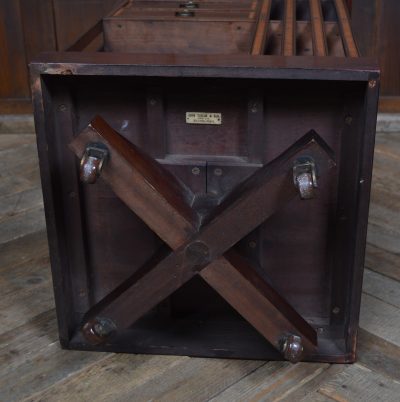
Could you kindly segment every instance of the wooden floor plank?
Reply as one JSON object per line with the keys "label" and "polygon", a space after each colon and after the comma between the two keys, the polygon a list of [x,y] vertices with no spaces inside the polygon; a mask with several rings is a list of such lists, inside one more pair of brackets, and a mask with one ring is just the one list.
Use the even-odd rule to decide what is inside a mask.
{"label": "wooden floor plank", "polygon": [[303,363],[299,363],[295,365],[285,362],[271,362],[261,367],[221,393],[212,399],[213,402],[234,401],[276,401],[290,396],[290,393],[294,392],[306,383],[311,381],[329,368],[330,364]]}
{"label": "wooden floor plank", "polygon": [[26,212],[29,210],[39,207],[43,205],[43,201],[42,192],[40,188],[37,187],[20,192],[9,195],[0,196],[0,225],[2,220],[7,218],[13,216]]}
{"label": "wooden floor plank", "polygon": [[331,398],[336,401],[345,401],[376,402],[380,401],[385,402],[398,402],[400,393],[400,382],[394,380],[379,374],[360,365],[356,364],[350,366],[344,371],[336,375],[319,389],[318,392],[327,397]]}
{"label": "wooden floor plank", "polygon": [[366,269],[364,273],[363,292],[400,309],[400,284],[399,282],[384,276],[378,273]]}
{"label": "wooden floor plank", "polygon": [[34,260],[48,254],[48,250],[47,235],[45,230],[41,230],[18,238],[12,241],[6,243],[0,244],[0,274],[15,266]]}
{"label": "wooden floor plank", "polygon": [[19,366],[26,363],[26,360],[42,354],[44,349],[49,345],[58,341],[57,323],[55,309],[51,309],[38,315],[22,325],[15,328],[0,335],[0,378],[10,372],[12,372]]}
{"label": "wooden floor plank", "polygon": [[149,382],[131,391],[127,396],[127,400],[144,400],[171,401],[188,401],[192,400],[205,401],[209,399],[231,385],[255,370],[261,366],[265,365],[265,362],[255,361],[219,359],[191,359],[181,365],[175,367],[163,375],[162,379],[156,378]]}
{"label": "wooden floor plank", "polygon": [[[216,359],[207,359],[164,356],[125,356],[119,355],[107,361],[108,368],[102,362],[73,377],[67,382],[58,384],[31,400],[56,400],[60,398],[67,401],[79,399],[85,401],[90,401],[99,386],[99,381],[113,384],[112,400],[120,400],[147,401],[151,400],[164,401],[207,401],[214,395],[266,363],[262,362]],[[102,401],[110,400],[110,394],[105,390],[101,390],[96,399]],[[87,384],[84,390],[78,385],[83,382]],[[78,386],[77,393],[70,391]],[[119,383],[128,378],[130,379],[123,384]],[[116,373],[121,378],[115,379]]]}
{"label": "wooden floor plank", "polygon": [[11,330],[23,324],[39,314],[54,307],[54,301],[51,283],[49,279],[48,281],[37,283],[28,283],[23,289],[7,295],[7,297],[2,297],[0,300],[0,319],[1,323],[0,330],[0,334]]}
{"label": "wooden floor plank", "polygon": [[382,373],[395,379],[400,381],[400,347],[386,341],[381,338],[370,333],[360,328],[358,336],[358,350],[357,354],[359,363],[366,366],[372,370]]}
{"label": "wooden floor plank", "polygon": [[6,149],[0,149],[0,164],[1,172],[12,172],[10,171],[18,172],[22,172],[24,167],[29,164],[38,160],[36,144],[34,143],[28,143],[20,146]]}
{"label": "wooden floor plank", "polygon": [[392,305],[390,305],[372,296],[365,294],[363,294],[362,298],[360,320],[360,327],[365,330],[381,338],[398,346],[400,346],[400,333],[399,329],[400,317],[400,309]]}
{"label": "wooden floor plank", "polygon": [[23,292],[28,288],[51,282],[50,265],[49,256],[46,254],[32,261],[17,265],[7,270],[1,270],[0,281],[0,293],[3,299],[7,296],[19,292]]}
{"label": "wooden floor plank", "polygon": [[[37,315],[54,308],[54,304],[51,280],[50,265],[47,247],[44,241],[42,232],[39,236],[34,234],[0,246],[1,255],[0,260],[1,264],[0,269],[0,292],[2,296],[0,299],[0,334],[7,332],[27,322]],[[24,249],[19,256],[18,253],[20,249]],[[26,251],[30,251],[31,255],[27,255]]]}
{"label": "wooden floor plank", "polygon": [[331,365],[324,370],[321,370],[317,375],[310,378],[306,378],[300,381],[282,395],[273,401],[286,402],[297,402],[306,398],[308,395],[313,394],[318,390],[320,386],[335,375],[345,370],[347,366],[345,365]]}
{"label": "wooden floor plank", "polygon": [[31,144],[35,144],[36,142],[36,136],[33,134],[4,134],[0,135],[0,150],[4,151],[5,150],[19,147],[23,145]]}
{"label": "wooden floor plank", "polygon": [[371,270],[382,274],[395,280],[400,281],[400,254],[391,253],[381,248],[369,243],[367,243],[366,257],[365,262],[365,266]]}
{"label": "wooden floor plank", "polygon": [[4,218],[1,222],[0,244],[12,241],[19,238],[35,232],[41,231],[45,229],[45,224],[44,211],[43,206],[39,206],[27,211],[26,212]]}
{"label": "wooden floor plank", "polygon": [[[150,400],[140,395],[136,400],[129,396],[137,388],[157,378],[161,384],[163,380],[163,377],[176,366],[182,364],[191,358],[185,357],[146,355],[113,355],[97,363],[69,377],[49,388],[32,396],[27,398],[26,401],[52,401],[91,402],[95,400],[99,402],[104,401],[138,401]],[[91,354],[97,357],[102,354]],[[150,388],[147,392],[151,392]]]}
{"label": "wooden floor plank", "polygon": [[[2,398],[7,402],[20,401],[27,397],[29,399],[31,395],[44,390],[58,382],[82,370],[97,362],[107,359],[109,355],[105,354],[88,352],[62,350],[56,341],[40,351],[42,353],[31,358],[27,356],[25,363],[20,365],[0,378],[0,386]],[[80,401],[79,395],[75,395],[75,401]],[[58,401],[65,399],[55,399]]]}
{"label": "wooden floor plank", "polygon": [[393,254],[400,255],[400,245],[398,235],[394,232],[387,228],[382,225],[376,224],[370,222],[368,226],[368,230],[367,239],[368,243]]}

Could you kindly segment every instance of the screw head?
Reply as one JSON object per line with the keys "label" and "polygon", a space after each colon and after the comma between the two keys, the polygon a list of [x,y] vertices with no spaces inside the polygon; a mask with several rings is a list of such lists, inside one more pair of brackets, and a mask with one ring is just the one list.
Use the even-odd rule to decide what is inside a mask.
{"label": "screw head", "polygon": [[195,166],[192,170],[192,174],[195,175],[199,175],[200,173],[200,168],[196,167]]}
{"label": "screw head", "polygon": [[222,175],[223,172],[221,168],[218,168],[214,169],[214,175],[218,176],[222,176]]}
{"label": "screw head", "polygon": [[345,117],[345,122],[347,125],[351,125],[353,120],[352,116],[348,115]]}
{"label": "screw head", "polygon": [[202,266],[208,262],[210,257],[210,251],[208,245],[201,241],[195,241],[188,245],[185,250],[185,263],[194,269],[196,269]]}
{"label": "screw head", "polygon": [[369,88],[375,88],[375,87],[377,83],[377,81],[375,80],[370,80],[368,86],[369,84]]}

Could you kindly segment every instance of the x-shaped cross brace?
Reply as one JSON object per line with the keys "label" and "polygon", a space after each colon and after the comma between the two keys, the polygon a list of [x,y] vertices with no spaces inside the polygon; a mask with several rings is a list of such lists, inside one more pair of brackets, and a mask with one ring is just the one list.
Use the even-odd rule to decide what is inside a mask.
{"label": "x-shaped cross brace", "polygon": [[[239,241],[299,194],[299,188],[304,187],[304,179],[316,181],[316,177],[299,173],[298,177],[292,172],[307,159],[317,168],[319,179],[328,176],[328,170],[335,167],[330,149],[316,133],[311,131],[273,161],[261,168],[236,188],[206,217],[199,215],[191,206],[193,194],[160,164],[117,133],[101,117],[97,117],[74,140],[69,146],[81,161],[81,177],[87,182],[92,182],[101,170],[101,176],[111,187],[116,195],[158,235],[173,250],[159,252],[129,278],[87,312],[82,329],[87,340],[94,344],[104,342],[116,331],[128,328],[137,320],[193,277],[198,274],[290,361],[298,361],[311,356],[317,347],[317,333],[295,310],[257,271],[248,260],[237,253],[232,247]],[[310,195],[302,191],[303,199]],[[95,154],[89,155],[91,148]]]}

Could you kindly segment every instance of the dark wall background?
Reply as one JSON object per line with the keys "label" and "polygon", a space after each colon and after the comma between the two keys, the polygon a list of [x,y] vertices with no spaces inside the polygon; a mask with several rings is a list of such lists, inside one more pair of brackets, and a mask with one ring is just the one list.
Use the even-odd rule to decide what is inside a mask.
{"label": "dark wall background", "polygon": [[30,59],[42,51],[62,50],[73,44],[79,37],[83,33],[90,28],[105,14],[110,11],[116,0],[0,0],[0,113],[27,113],[31,112],[29,81],[27,65]]}
{"label": "dark wall background", "polygon": [[[28,72],[27,65],[30,59],[42,51],[62,50],[73,44],[80,35],[90,28],[105,14],[111,10],[117,0],[0,0],[0,113],[29,113],[31,110]],[[400,0],[352,0],[352,18],[353,28],[362,54],[379,57],[382,70],[382,86],[381,111],[400,111]]]}
{"label": "dark wall background", "polygon": [[381,111],[394,112],[400,112],[400,0],[352,0],[353,5],[352,18],[353,28],[361,53],[368,56],[375,56],[379,58],[382,74],[381,94],[382,94],[380,107]]}

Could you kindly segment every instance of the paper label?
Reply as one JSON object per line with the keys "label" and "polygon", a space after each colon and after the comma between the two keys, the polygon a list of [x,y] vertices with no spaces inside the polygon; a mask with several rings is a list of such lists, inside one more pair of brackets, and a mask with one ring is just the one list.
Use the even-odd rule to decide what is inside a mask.
{"label": "paper label", "polygon": [[220,113],[195,112],[186,112],[186,123],[189,124],[202,124],[217,125],[221,125],[222,123],[222,114]]}

